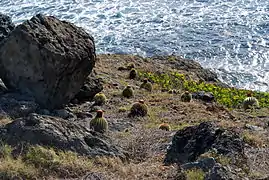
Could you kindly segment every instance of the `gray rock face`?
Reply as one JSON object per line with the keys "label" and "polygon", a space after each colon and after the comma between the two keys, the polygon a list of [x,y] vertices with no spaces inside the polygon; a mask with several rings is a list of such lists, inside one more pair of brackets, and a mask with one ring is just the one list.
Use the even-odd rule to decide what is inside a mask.
{"label": "gray rock face", "polygon": [[14,93],[7,93],[1,96],[0,97],[0,109],[12,118],[15,118],[24,117],[31,113],[35,112],[38,108],[39,107],[37,103],[32,99],[23,95]]}
{"label": "gray rock face", "polygon": [[199,156],[204,153],[210,150],[213,150],[220,154],[227,155],[244,155],[244,144],[242,139],[237,135],[231,131],[225,130],[220,129],[210,122],[204,122],[199,125],[186,128],[177,132],[173,137],[172,144],[168,150],[164,161],[166,165],[167,164],[176,163],[181,164],[196,161]]}
{"label": "gray rock face", "polygon": [[183,170],[187,170],[196,168],[197,169],[201,169],[206,172],[213,168],[214,167],[216,163],[215,159],[211,157],[212,158],[207,158],[201,159],[201,160],[196,162],[192,162],[184,164],[181,166]]}
{"label": "gray rock face", "polygon": [[79,100],[80,101],[87,101],[92,100],[95,95],[103,90],[103,85],[101,81],[101,79],[96,78],[93,76],[88,76],[84,84],[80,90],[76,95],[75,98]]}
{"label": "gray rock face", "polygon": [[11,18],[8,16],[0,13],[0,42],[5,38],[6,38],[11,31],[14,30],[15,26],[12,22]]}
{"label": "gray rock face", "polygon": [[217,164],[212,169],[207,175],[205,179],[206,180],[232,180],[235,178],[233,178],[231,173],[227,168],[222,166],[223,165]]}
{"label": "gray rock face", "polygon": [[114,146],[109,138],[101,134],[91,131],[84,127],[68,121],[62,119],[49,116],[39,115],[33,113],[27,117],[18,119],[0,129],[0,139],[9,144],[14,145],[18,145],[18,142],[24,142],[29,143],[34,145],[38,144],[41,145],[50,146],[62,150],[70,150],[76,152],[81,155],[94,156],[103,156],[101,155],[116,156],[125,159],[125,155],[118,147]]}
{"label": "gray rock face", "polygon": [[87,77],[91,72],[95,64],[96,57],[94,39],[83,30],[70,23],[56,19],[55,17],[39,15],[35,16],[31,19],[18,26],[12,31],[7,39],[3,43],[0,48],[0,76],[8,88],[15,89],[33,96],[42,107],[48,109],[62,108],[62,106],[70,101],[79,91]]}
{"label": "gray rock face", "polygon": [[0,94],[2,94],[8,91],[7,87],[5,85],[2,80],[1,78],[0,80]]}

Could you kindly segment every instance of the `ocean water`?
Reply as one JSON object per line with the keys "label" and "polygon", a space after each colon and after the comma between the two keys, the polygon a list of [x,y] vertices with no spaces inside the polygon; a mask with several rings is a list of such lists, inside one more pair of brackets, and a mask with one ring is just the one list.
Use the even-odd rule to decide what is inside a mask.
{"label": "ocean water", "polygon": [[164,55],[173,54],[180,55],[186,58],[194,59],[201,63],[203,67],[209,68],[218,73],[220,79],[231,86],[269,92],[269,0],[83,0],[0,0],[0,12],[10,15],[15,23],[18,24],[38,13],[42,13],[48,15],[53,15],[61,19],[70,21],[84,28],[94,36],[98,53],[106,53],[137,54],[143,56]]}

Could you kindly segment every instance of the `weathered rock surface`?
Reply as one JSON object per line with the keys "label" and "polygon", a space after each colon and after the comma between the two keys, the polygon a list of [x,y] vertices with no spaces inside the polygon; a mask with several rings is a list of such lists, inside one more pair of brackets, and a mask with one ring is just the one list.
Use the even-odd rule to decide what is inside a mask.
{"label": "weathered rock surface", "polygon": [[89,173],[81,179],[79,180],[105,180],[106,178],[102,175],[101,174],[92,172],[93,173]]}
{"label": "weathered rock surface", "polygon": [[8,88],[13,89],[17,89],[22,92],[34,97],[39,104],[44,108],[49,109],[62,108],[63,105],[70,101],[79,91],[95,64],[96,57],[94,39],[82,29],[68,22],[62,21],[50,16],[44,16],[39,14],[21,24],[14,29],[0,47],[0,76]]}
{"label": "weathered rock surface", "polygon": [[2,80],[1,78],[0,81],[0,94],[6,93],[8,90],[3,81]]}
{"label": "weathered rock surface", "polygon": [[24,117],[31,113],[35,112],[38,108],[39,107],[37,103],[34,100],[34,99],[28,97],[21,94],[15,93],[7,93],[0,96],[0,109],[12,118],[15,118]]}
{"label": "weathered rock surface", "polygon": [[197,126],[188,127],[182,130],[180,130],[173,136],[172,144],[168,150],[164,161],[166,165],[167,164],[175,163],[182,164],[190,162],[196,161],[199,156],[204,153],[210,150],[213,150],[220,154],[227,155],[244,154],[244,144],[242,139],[237,135],[231,131],[225,130],[220,129],[210,122],[204,122]]}
{"label": "weathered rock surface", "polygon": [[15,26],[12,22],[11,18],[8,16],[0,13],[0,42],[5,38],[6,38],[11,31],[14,30]]}
{"label": "weathered rock surface", "polygon": [[58,149],[65,150],[70,150],[78,153],[82,155],[95,156],[100,156],[104,155],[113,156],[117,156],[121,158],[125,158],[124,153],[118,147],[114,146],[109,138],[101,134],[92,131],[87,128],[82,126],[62,119],[49,116],[41,115],[34,114],[34,113],[25,118],[20,118],[0,129],[0,139],[9,144],[14,145],[18,145],[18,142],[24,142],[35,145],[37,144],[41,145],[50,146]]}
{"label": "weathered rock surface", "polygon": [[196,162],[192,162],[184,164],[181,166],[183,170],[196,169],[201,169],[206,172],[210,170],[214,167],[216,163],[215,159],[211,157],[212,158],[205,158],[200,160]]}
{"label": "weathered rock surface", "polygon": [[197,99],[207,102],[213,102],[215,99],[214,95],[212,94],[214,93],[209,92],[200,91],[192,93],[192,97],[195,99]]}
{"label": "weathered rock surface", "polygon": [[80,90],[76,95],[75,98],[79,100],[80,101],[87,101],[92,100],[95,95],[103,90],[103,85],[101,79],[95,77],[91,75],[92,76],[88,76],[84,84]]}
{"label": "weathered rock surface", "polygon": [[219,164],[216,164],[212,169],[207,175],[205,179],[206,180],[234,180],[234,179],[231,172],[225,167]]}

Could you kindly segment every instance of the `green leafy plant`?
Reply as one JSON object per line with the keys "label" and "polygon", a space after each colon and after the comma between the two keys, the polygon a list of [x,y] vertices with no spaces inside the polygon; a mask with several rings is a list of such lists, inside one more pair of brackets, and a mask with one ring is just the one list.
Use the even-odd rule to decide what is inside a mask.
{"label": "green leafy plant", "polygon": [[252,91],[248,90],[242,89],[222,87],[215,84],[203,82],[197,82],[190,79],[186,79],[184,74],[181,74],[177,72],[170,72],[165,74],[161,74],[149,72],[140,71],[138,75],[142,78],[147,78],[151,81],[159,85],[163,89],[167,91],[171,89],[179,89],[183,91],[195,92],[199,91],[212,92],[215,98],[218,103],[230,108],[240,108],[247,94],[251,92],[253,96],[259,101],[259,107],[269,107],[269,93],[265,92]]}

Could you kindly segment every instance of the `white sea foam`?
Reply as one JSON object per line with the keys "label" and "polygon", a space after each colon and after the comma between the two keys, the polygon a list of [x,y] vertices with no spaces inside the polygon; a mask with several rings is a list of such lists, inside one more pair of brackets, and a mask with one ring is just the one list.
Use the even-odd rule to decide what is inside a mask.
{"label": "white sea foam", "polygon": [[192,58],[198,61],[205,67],[211,68],[218,73],[220,78],[229,84],[237,87],[268,91],[269,75],[269,0],[57,0],[0,0],[0,12],[10,15],[15,23],[18,24],[38,13],[57,16],[58,18],[70,21],[84,28],[95,36],[98,53],[129,53],[150,56],[158,54],[178,54],[188,58]]}

